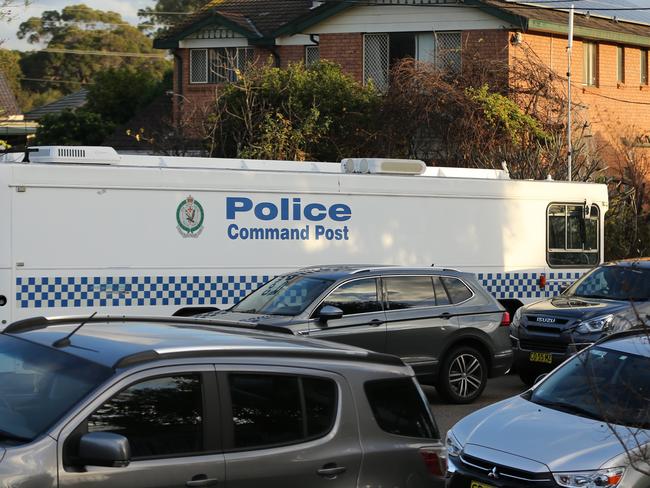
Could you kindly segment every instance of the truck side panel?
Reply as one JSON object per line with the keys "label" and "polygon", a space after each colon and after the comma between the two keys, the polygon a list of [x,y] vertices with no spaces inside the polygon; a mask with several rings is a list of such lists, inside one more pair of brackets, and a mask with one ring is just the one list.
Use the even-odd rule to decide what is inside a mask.
{"label": "truck side panel", "polygon": [[12,317],[11,311],[14,304],[14,296],[11,276],[12,272],[11,253],[11,216],[10,209],[11,207],[9,182],[11,171],[11,167],[7,166],[0,166],[0,329],[10,322]]}

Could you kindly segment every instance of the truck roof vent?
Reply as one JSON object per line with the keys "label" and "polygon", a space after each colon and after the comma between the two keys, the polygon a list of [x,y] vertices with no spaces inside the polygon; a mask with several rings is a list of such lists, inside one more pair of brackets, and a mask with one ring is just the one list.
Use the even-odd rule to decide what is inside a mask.
{"label": "truck roof vent", "polygon": [[29,148],[29,158],[32,163],[50,163],[81,164],[109,165],[120,161],[120,157],[114,149],[110,147],[92,146],[40,146]]}
{"label": "truck roof vent", "polygon": [[425,163],[421,160],[399,159],[369,158],[349,158],[341,161],[341,171],[344,173],[365,173],[378,174],[411,175],[420,175],[424,173],[426,169]]}

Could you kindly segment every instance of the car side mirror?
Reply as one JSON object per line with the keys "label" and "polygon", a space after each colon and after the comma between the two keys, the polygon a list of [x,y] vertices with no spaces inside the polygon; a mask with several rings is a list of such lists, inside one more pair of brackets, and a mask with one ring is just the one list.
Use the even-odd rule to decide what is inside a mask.
{"label": "car side mirror", "polygon": [[83,435],[79,441],[79,458],[80,464],[87,466],[118,467],[125,467],[129,465],[131,456],[130,449],[130,445],[128,439],[124,436],[109,432],[92,432]]}
{"label": "car side mirror", "polygon": [[327,322],[329,320],[338,319],[343,317],[344,313],[340,308],[330,305],[326,305],[319,310],[318,316],[319,320],[323,322]]}

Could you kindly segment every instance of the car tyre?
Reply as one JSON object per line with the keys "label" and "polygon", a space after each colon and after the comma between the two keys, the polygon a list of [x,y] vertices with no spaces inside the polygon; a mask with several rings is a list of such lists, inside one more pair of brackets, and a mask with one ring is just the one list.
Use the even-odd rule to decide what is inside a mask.
{"label": "car tyre", "polygon": [[532,386],[539,375],[539,373],[523,369],[518,371],[518,374],[521,380],[525,385],[529,387]]}
{"label": "car tyre", "polygon": [[470,346],[463,346],[454,349],[447,354],[442,363],[436,388],[440,394],[446,401],[456,404],[466,404],[472,402],[481,395],[487,384],[488,373],[486,360],[478,350]]}

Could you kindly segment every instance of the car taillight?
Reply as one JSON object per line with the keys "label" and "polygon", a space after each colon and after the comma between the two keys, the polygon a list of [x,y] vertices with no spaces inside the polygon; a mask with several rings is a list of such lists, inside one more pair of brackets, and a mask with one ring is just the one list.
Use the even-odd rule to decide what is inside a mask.
{"label": "car taillight", "polygon": [[443,450],[440,448],[426,447],[420,449],[420,453],[426,467],[430,474],[440,477],[444,477],[446,475],[447,467],[447,460]]}
{"label": "car taillight", "polygon": [[500,325],[503,326],[509,326],[511,322],[511,320],[510,315],[508,311],[504,311],[506,312],[503,312],[502,319]]}

